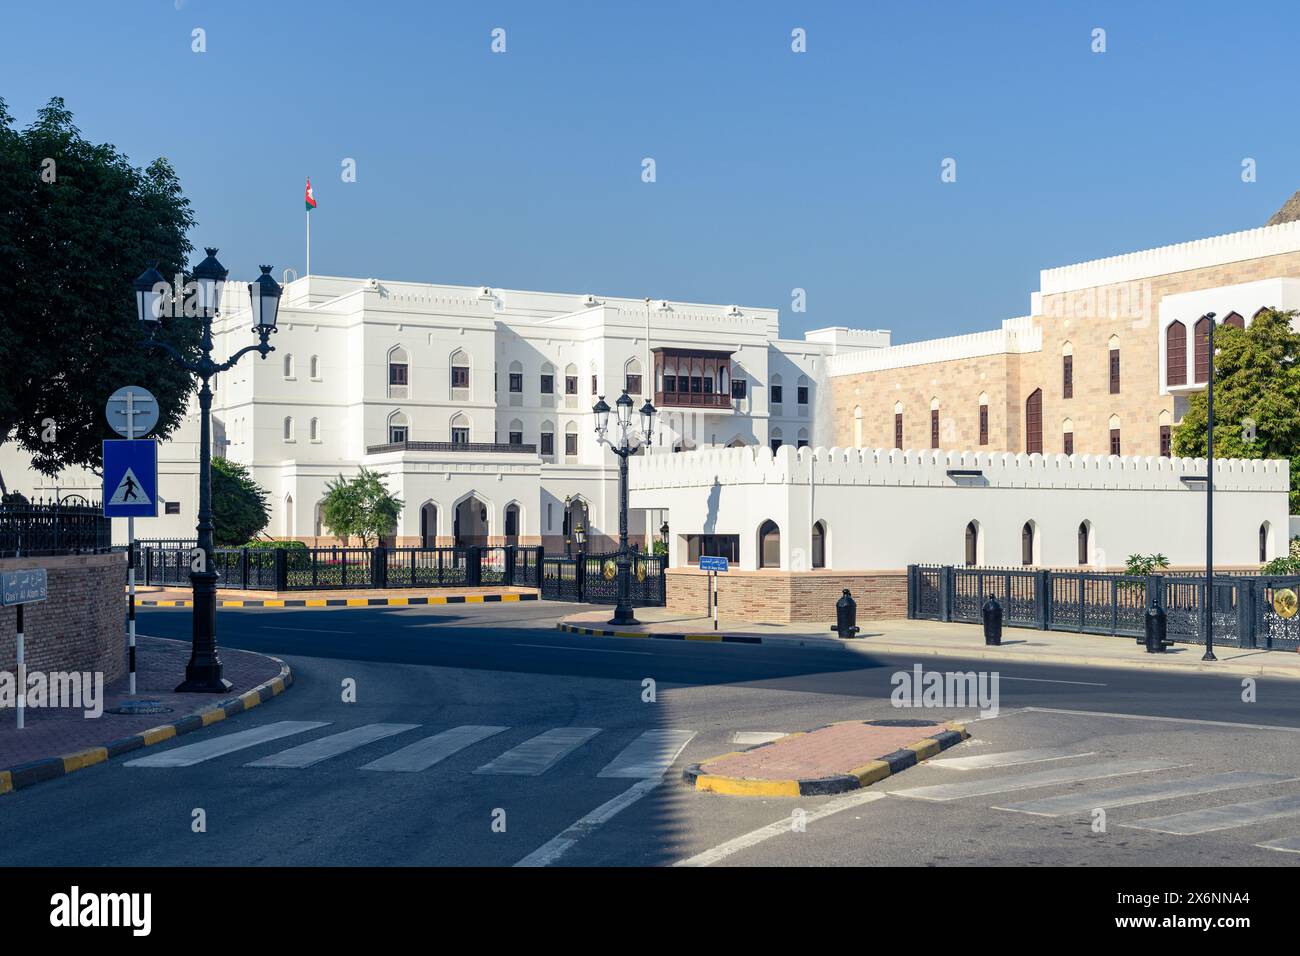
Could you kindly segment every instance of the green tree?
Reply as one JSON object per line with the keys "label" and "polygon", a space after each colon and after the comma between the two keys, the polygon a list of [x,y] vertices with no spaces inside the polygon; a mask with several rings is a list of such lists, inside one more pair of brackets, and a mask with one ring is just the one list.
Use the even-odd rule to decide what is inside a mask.
{"label": "green tree", "polygon": [[[1214,448],[1216,458],[1287,459],[1290,463],[1290,513],[1300,513],[1300,335],[1289,325],[1297,313],[1267,309],[1258,314],[1246,329],[1227,326],[1216,327]],[[1192,394],[1187,411],[1174,436],[1174,452],[1180,456],[1201,457],[1206,456],[1207,392]]]}
{"label": "green tree", "polygon": [[[117,437],[104,422],[104,405],[111,392],[126,384],[146,384],[159,400],[160,419],[155,436],[164,438],[181,422],[192,383],[189,374],[138,347],[142,336],[130,282],[154,262],[170,282],[192,250],[186,234],[195,222],[176,173],[164,158],[140,170],[110,144],[95,145],[82,138],[61,98],[53,98],[27,129],[16,131],[4,101],[0,98],[0,443],[12,438],[33,456],[33,467],[48,475],[75,464],[99,469],[102,438]],[[157,335],[193,359],[199,335],[196,321],[167,321]]]}
{"label": "green tree", "polygon": [[358,475],[348,480],[340,474],[337,480],[328,484],[322,508],[323,523],[335,534],[346,540],[353,535],[360,537],[366,547],[394,528],[404,502],[389,492],[379,475],[362,467]]}
{"label": "green tree", "polygon": [[215,456],[212,460],[212,502],[215,544],[219,547],[237,547],[245,544],[266,527],[270,514],[266,501],[267,492],[256,483],[243,465]]}

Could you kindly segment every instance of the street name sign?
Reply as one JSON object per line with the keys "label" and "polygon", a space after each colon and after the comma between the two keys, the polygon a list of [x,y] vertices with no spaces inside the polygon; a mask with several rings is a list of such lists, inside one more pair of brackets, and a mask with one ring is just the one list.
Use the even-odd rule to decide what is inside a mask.
{"label": "street name sign", "polygon": [[0,606],[12,606],[45,601],[48,596],[46,569],[38,568],[0,572]]}
{"label": "street name sign", "polygon": [[157,513],[157,442],[153,440],[104,440],[103,445],[103,512],[108,517],[155,517]]}
{"label": "street name sign", "polygon": [[719,556],[700,556],[698,566],[701,571],[726,572],[729,570],[728,558]]}

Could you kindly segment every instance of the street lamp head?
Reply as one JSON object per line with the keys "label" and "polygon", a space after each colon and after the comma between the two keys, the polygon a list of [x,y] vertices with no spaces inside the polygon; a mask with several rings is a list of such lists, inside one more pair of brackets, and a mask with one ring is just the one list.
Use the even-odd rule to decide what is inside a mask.
{"label": "street lamp head", "polygon": [[260,266],[262,274],[252,283],[248,285],[252,308],[253,326],[256,331],[273,331],[276,327],[278,308],[282,291],[281,287],[270,274],[273,267],[269,265]]}
{"label": "street lamp head", "polygon": [[633,406],[634,404],[625,388],[616,402],[617,412],[617,420],[621,429],[625,430],[630,425]]}
{"label": "street lamp head", "polygon": [[166,294],[167,284],[165,277],[159,272],[156,263],[138,277],[133,283],[136,300],[138,318],[143,323],[155,323],[161,321],[163,300]]}
{"label": "street lamp head", "polygon": [[607,431],[609,415],[611,410],[609,406],[605,401],[603,395],[598,397],[598,402],[593,406],[593,410],[596,420],[596,426],[595,430],[598,435],[602,435]]}
{"label": "street lamp head", "polygon": [[647,445],[652,444],[656,410],[648,398],[639,411],[640,416],[641,430],[643,434]]}
{"label": "street lamp head", "polygon": [[206,257],[193,269],[193,279],[198,288],[199,304],[202,309],[211,314],[217,314],[222,287],[228,275],[228,271],[216,258],[217,248],[205,247]]}

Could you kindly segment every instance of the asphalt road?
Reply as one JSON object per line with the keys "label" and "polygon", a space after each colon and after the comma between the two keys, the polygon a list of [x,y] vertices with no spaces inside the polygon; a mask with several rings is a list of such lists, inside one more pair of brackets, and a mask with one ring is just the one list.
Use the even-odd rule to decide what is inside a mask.
{"label": "asphalt road", "polygon": [[[0,822],[0,864],[144,865],[375,864],[506,865],[517,863],[659,865],[688,861],[713,865],[958,864],[1292,864],[1300,855],[1255,845],[1300,834],[1300,682],[1260,681],[1255,702],[1245,703],[1240,679],[1022,664],[1000,671],[1000,716],[971,724],[973,738],[942,757],[1043,750],[1041,762],[967,770],[925,764],[850,796],[792,800],[731,798],[693,792],[679,781],[682,766],[737,748],[735,733],[802,731],[837,720],[900,716],[890,702],[891,676],[917,662],[905,657],[833,650],[582,637],[555,631],[554,622],[574,606],[543,603],[358,609],[221,610],[217,620],[222,645],[276,654],[294,666],[294,688],[261,708],[142,752],[152,758],[247,731],[296,731],[187,766],[131,765],[140,752],[5,797]],[[433,735],[464,727],[486,728],[425,769],[401,772],[362,768]],[[607,775],[623,753],[652,731],[685,745],[662,778]],[[997,807],[1050,797],[1122,791],[1099,832],[1092,807],[1050,816]],[[1186,811],[1269,800],[1273,805],[1224,811],[1221,829],[1183,835],[1143,822]],[[138,615],[142,634],[188,639],[189,611],[148,609]],[[954,799],[939,801],[899,795],[915,787],[956,782],[967,786]],[[1196,784],[1201,776],[1244,771],[1274,774],[1216,790]],[[368,743],[344,738],[337,753],[296,749],[350,731],[372,736]],[[925,657],[925,669],[978,670],[988,664]],[[1116,761],[1148,761],[1124,776],[1104,776]],[[973,709],[923,713],[923,717],[974,718]],[[1035,775],[1052,770],[1071,778],[1035,785]],[[347,682],[355,682],[355,702],[343,701]],[[1174,829],[1206,825],[1178,817]],[[541,735],[546,746],[514,748]],[[1137,804],[1130,788],[1150,790]]]}

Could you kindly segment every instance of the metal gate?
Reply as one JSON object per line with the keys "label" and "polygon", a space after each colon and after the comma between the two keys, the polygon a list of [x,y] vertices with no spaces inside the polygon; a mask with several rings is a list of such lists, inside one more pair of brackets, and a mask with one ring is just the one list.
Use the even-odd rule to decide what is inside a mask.
{"label": "metal gate", "polygon": [[[611,605],[617,602],[618,585],[617,574],[617,552],[599,554],[580,554],[575,557],[543,557],[542,597],[546,599]],[[665,556],[632,552],[630,600],[633,605],[660,606],[665,605]]]}

